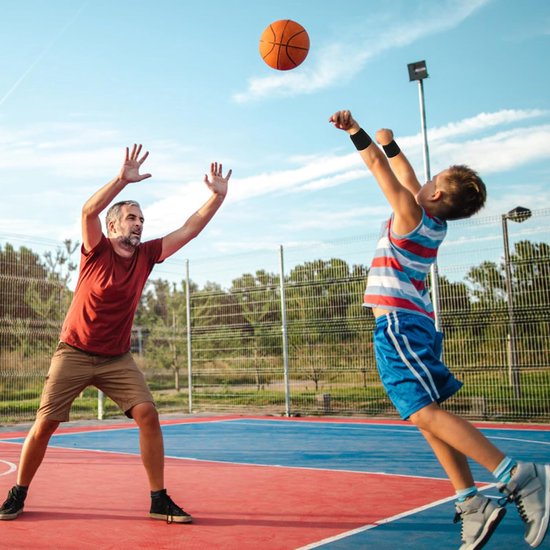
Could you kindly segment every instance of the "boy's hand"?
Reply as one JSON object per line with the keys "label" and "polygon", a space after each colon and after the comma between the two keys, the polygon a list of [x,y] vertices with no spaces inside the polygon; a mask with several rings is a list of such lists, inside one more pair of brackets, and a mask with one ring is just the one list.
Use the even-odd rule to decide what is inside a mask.
{"label": "boy's hand", "polygon": [[392,130],[390,129],[382,128],[377,131],[375,137],[378,144],[382,146],[387,145],[394,139],[394,135]]}
{"label": "boy's hand", "polygon": [[350,134],[354,134],[360,130],[360,126],[359,125],[352,116],[351,112],[347,110],[336,111],[329,119],[329,123],[330,121],[336,128],[344,130]]}

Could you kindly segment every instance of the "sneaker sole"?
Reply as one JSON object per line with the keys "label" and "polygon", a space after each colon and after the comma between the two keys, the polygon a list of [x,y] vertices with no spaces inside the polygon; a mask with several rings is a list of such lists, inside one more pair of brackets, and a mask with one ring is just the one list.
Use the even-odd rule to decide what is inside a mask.
{"label": "sneaker sole", "polygon": [[489,518],[485,525],[486,529],[481,535],[481,538],[476,541],[472,546],[467,547],[467,550],[479,550],[485,546],[500,523],[506,514],[506,509],[502,507],[495,509]]}
{"label": "sneaker sole", "polygon": [[0,520],[13,520],[23,513],[23,509],[20,510],[14,513],[8,514],[4,514],[0,515]]}
{"label": "sneaker sole", "polygon": [[545,472],[546,476],[545,483],[545,514],[543,518],[537,535],[533,541],[529,542],[531,547],[538,547],[543,541],[545,537],[548,527],[550,511],[550,465],[545,465]]}
{"label": "sneaker sole", "polygon": [[161,520],[172,523],[192,523],[194,519],[190,516],[168,516],[164,514],[160,514],[150,513],[150,518],[154,519]]}

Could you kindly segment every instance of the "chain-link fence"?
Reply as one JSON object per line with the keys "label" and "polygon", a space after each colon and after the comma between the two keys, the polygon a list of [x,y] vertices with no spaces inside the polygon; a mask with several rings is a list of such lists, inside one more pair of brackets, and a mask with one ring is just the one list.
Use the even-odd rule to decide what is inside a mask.
{"label": "chain-link fence", "polygon": [[[243,413],[396,416],[377,376],[372,343],[373,317],[361,304],[369,263],[377,238],[375,234],[253,253],[182,261],[173,258],[156,267],[146,288],[134,322],[132,350],[155,395],[160,412],[236,412]],[[550,421],[550,210],[529,213],[508,212],[504,216],[453,222],[438,258],[437,286],[438,318],[445,335],[445,361],[465,387],[445,405],[468,418],[526,421]],[[0,422],[31,421],[38,404],[42,386],[76,277],[75,243],[50,243],[22,236],[0,235]],[[98,413],[97,391],[89,388],[74,402],[72,417],[95,417]],[[120,414],[108,399],[99,404],[101,416]]]}

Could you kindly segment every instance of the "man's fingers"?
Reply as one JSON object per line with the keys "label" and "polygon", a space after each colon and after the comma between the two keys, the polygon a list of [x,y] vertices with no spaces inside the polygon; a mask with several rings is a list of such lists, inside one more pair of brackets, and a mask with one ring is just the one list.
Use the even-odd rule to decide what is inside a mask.
{"label": "man's fingers", "polygon": [[[149,154],[149,153],[147,150],[142,157],[138,162],[139,165],[143,164],[143,163],[147,158]],[[140,147],[141,149],[141,146]]]}
{"label": "man's fingers", "polygon": [[213,162],[212,164],[211,162],[211,174],[217,176],[221,176],[222,172],[222,164],[217,165],[219,164],[217,162]]}
{"label": "man's fingers", "polygon": [[141,159],[139,159],[139,156],[141,152],[142,148],[142,144],[134,144],[131,152],[130,154],[129,149],[127,146],[126,151],[126,160],[133,160],[138,161],[139,164],[143,163],[144,161],[148,156],[149,152],[147,151],[144,153]]}
{"label": "man's fingers", "polygon": [[[227,180],[231,177],[232,171],[231,168],[225,177],[223,175],[223,163],[212,162],[210,172],[212,178],[217,177]],[[206,174],[204,178],[205,183],[212,183]]]}

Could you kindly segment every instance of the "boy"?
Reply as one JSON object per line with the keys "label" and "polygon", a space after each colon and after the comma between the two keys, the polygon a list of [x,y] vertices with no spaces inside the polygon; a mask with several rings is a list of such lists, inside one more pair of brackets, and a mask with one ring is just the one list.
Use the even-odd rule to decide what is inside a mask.
{"label": "boy", "polygon": [[374,339],[377,366],[386,391],[403,419],[408,419],[419,428],[448,476],[457,494],[455,521],[462,520],[462,550],[475,550],[485,545],[505,514],[505,507],[478,492],[466,458],[471,458],[493,473],[500,491],[506,495],[506,500],[515,502],[526,526],[525,539],[533,548],[541,545],[547,531],[550,511],[550,466],[518,462],[505,455],[467,421],[439,407],[441,403],[458,391],[462,385],[440,360],[442,335],[435,330],[433,309],[425,283],[430,266],[435,262],[437,251],[446,234],[447,220],[471,217],[485,204],[486,192],[484,184],[474,171],[465,166],[452,166],[421,186],[410,164],[394,140],[391,130],[384,129],[377,131],[376,138],[390,161],[354,119],[349,111],[343,110],[332,115],[329,120],[336,128],[346,131],[381,188],[393,211],[381,234],[370,270],[363,304],[371,308],[376,320]]}

